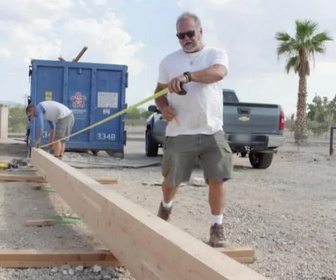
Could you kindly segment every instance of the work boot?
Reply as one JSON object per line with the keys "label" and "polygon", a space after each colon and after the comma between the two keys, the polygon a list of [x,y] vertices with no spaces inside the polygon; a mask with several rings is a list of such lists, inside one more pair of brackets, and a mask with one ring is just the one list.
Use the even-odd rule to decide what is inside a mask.
{"label": "work boot", "polygon": [[163,207],[162,203],[161,201],[157,216],[166,221],[169,221],[169,218],[172,211],[172,207],[168,208]]}
{"label": "work boot", "polygon": [[224,231],[223,225],[222,225],[215,223],[210,229],[210,236],[209,245],[213,247],[228,247],[228,242],[225,240]]}

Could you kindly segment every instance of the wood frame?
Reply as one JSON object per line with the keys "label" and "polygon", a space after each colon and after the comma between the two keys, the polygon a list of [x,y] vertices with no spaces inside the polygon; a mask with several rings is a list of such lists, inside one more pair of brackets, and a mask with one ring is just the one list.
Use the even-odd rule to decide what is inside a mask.
{"label": "wood frame", "polygon": [[115,267],[120,266],[119,261],[111,254],[109,250],[74,251],[57,251],[35,250],[30,249],[10,250],[2,249],[0,252],[0,267],[5,268],[30,268],[53,267],[60,266],[66,264],[72,265],[74,266],[78,265],[89,266],[99,265],[104,266],[110,266]]}
{"label": "wood frame", "polygon": [[239,263],[174,226],[164,221],[153,214],[123,197],[114,191],[66,164],[41,149],[32,148],[32,163],[62,198],[94,232],[113,254],[131,273],[137,279],[153,280],[164,279],[177,279],[246,280],[250,279],[257,280],[266,280],[266,278],[246,266]]}
{"label": "wood frame", "polygon": [[[0,182],[4,181],[5,182],[28,182],[43,183],[47,183],[47,180],[42,176],[31,175],[11,174],[0,174]],[[118,179],[117,178],[103,177],[95,177],[91,179],[93,179],[100,183],[101,184],[114,184],[118,183]]]}

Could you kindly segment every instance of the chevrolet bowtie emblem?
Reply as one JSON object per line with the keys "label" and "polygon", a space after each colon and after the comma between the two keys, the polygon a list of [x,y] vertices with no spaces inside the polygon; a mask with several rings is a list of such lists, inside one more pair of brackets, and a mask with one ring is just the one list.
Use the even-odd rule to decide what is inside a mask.
{"label": "chevrolet bowtie emblem", "polygon": [[242,122],[248,122],[250,119],[250,117],[242,116],[243,117],[239,117],[238,120]]}

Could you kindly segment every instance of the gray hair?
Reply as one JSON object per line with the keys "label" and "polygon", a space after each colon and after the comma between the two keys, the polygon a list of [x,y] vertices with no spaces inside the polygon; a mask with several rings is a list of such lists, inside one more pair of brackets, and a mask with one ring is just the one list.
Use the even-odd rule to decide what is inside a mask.
{"label": "gray hair", "polygon": [[201,22],[197,15],[194,14],[189,12],[185,12],[179,16],[176,22],[176,26],[178,25],[180,21],[191,18],[192,19],[195,21],[197,27],[201,28]]}

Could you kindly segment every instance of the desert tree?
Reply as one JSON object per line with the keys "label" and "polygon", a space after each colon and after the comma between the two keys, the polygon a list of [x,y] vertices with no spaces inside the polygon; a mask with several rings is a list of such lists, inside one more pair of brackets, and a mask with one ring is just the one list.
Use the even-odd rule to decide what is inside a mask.
{"label": "desert tree", "polygon": [[285,67],[287,74],[292,70],[299,76],[298,94],[295,127],[295,139],[298,144],[305,142],[308,136],[306,113],[307,107],[306,103],[307,95],[307,78],[310,74],[310,62],[315,62],[315,54],[324,54],[326,50],[325,45],[327,41],[333,40],[327,32],[317,32],[318,28],[318,23],[308,20],[295,20],[296,28],[296,34],[292,37],[286,32],[277,32],[275,36],[276,39],[279,43],[277,50],[278,58],[285,55],[287,59]]}

